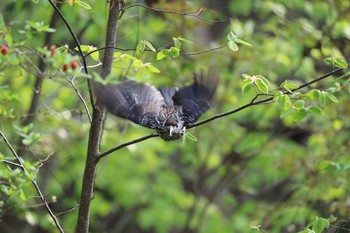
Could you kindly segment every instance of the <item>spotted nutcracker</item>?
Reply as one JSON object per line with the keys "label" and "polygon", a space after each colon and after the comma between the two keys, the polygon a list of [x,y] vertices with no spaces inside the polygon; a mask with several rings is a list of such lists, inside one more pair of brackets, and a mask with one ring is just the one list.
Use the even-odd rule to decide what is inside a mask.
{"label": "spotted nutcracker", "polygon": [[194,80],[193,84],[179,89],[163,87],[158,90],[155,87],[145,83],[139,83],[131,80],[123,82],[119,84],[114,84],[104,85],[95,83],[94,88],[96,96],[106,107],[109,112],[119,117],[130,120],[139,125],[156,130],[161,138],[166,141],[176,140],[182,137],[185,132],[187,127],[194,123],[209,107],[214,97],[218,81],[218,77],[204,77],[202,72],[200,75],[194,74]]}

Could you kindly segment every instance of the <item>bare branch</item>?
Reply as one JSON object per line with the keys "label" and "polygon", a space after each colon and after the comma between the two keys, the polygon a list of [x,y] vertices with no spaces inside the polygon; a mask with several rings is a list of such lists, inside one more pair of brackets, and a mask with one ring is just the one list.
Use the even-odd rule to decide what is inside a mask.
{"label": "bare branch", "polygon": [[127,142],[123,143],[104,152],[103,152],[99,155],[99,159],[100,159],[109,154],[120,149],[133,144],[149,139],[154,137],[158,137],[158,133],[153,133],[151,134],[137,139]]}
{"label": "bare branch", "polygon": [[179,15],[185,16],[192,17],[199,19],[206,22],[215,23],[220,23],[229,21],[229,19],[219,20],[214,20],[206,19],[200,16],[200,12],[201,13],[203,9],[201,8],[196,12],[183,12],[171,10],[167,10],[150,7],[143,4],[137,3],[139,4],[130,5],[130,6],[125,9],[127,9],[135,7],[143,7],[143,8],[157,12],[163,13],[167,13]]}
{"label": "bare branch", "polygon": [[71,81],[70,79],[66,77],[66,78],[71,85],[81,101],[82,102],[88,117],[90,123],[92,122],[92,118],[87,105],[85,100],[82,96],[78,89],[76,87],[73,80],[74,80],[74,77]]}
{"label": "bare branch", "polygon": [[[54,7],[55,11],[58,13],[65,24],[70,33],[74,40],[77,46],[79,55],[81,58],[83,63],[84,71],[87,75],[88,73],[87,63],[83,51],[82,53],[81,45],[77,37],[69,23],[60,10],[53,2],[52,0],[48,0],[50,4]],[[90,82],[91,81],[87,80],[89,92],[90,99],[92,104],[94,103],[94,101],[91,87]]]}
{"label": "bare branch", "polygon": [[[45,207],[49,214],[51,218],[54,222],[56,226],[56,228],[60,231],[58,232],[64,233],[63,229],[60,225],[58,220],[55,215],[50,208],[46,199],[42,193],[37,183],[35,178],[31,178],[33,179],[30,179],[40,198]],[[0,132],[0,136],[4,139],[5,143],[12,153],[16,158],[18,162],[19,163],[12,164],[18,166],[24,173],[29,179],[30,175],[29,173],[22,162],[21,158],[18,155],[11,145],[1,130]]]}

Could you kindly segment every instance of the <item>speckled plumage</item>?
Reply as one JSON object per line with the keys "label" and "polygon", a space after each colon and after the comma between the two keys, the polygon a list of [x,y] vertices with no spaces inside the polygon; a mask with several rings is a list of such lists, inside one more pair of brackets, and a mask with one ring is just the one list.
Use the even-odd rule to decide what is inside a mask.
{"label": "speckled plumage", "polygon": [[131,120],[135,123],[151,129],[155,129],[158,133],[160,137],[166,141],[176,140],[182,137],[185,132],[187,127],[192,124],[209,108],[214,96],[218,80],[216,77],[210,78],[205,78],[201,75],[194,75],[194,80],[193,84],[179,89],[171,88],[162,88],[159,90],[148,84],[142,83],[138,83],[134,81],[126,81],[120,84],[108,85],[95,84],[94,87],[97,98],[105,105],[109,112],[119,117]]}

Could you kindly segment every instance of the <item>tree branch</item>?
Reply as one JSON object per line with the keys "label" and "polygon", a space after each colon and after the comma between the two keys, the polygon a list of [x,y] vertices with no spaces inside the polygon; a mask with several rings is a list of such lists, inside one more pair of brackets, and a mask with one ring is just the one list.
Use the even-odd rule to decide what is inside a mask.
{"label": "tree branch", "polygon": [[[83,52],[82,51],[81,46],[79,40],[73,30],[69,23],[60,10],[53,2],[52,0],[48,0],[55,10],[59,15],[65,24],[66,26],[77,46],[79,55],[81,57],[85,73],[88,74],[88,71],[86,59]],[[89,80],[87,80],[89,92],[90,99],[91,103],[94,103],[93,95],[92,92],[91,85]]]}
{"label": "tree branch", "polygon": [[184,12],[171,10],[167,10],[150,7],[143,4],[137,3],[139,4],[130,5],[130,6],[125,9],[128,9],[134,7],[143,7],[143,8],[157,12],[163,13],[167,13],[179,15],[193,17],[201,20],[206,22],[215,23],[220,23],[229,21],[229,19],[219,20],[212,20],[206,19],[200,16],[200,12],[201,13],[203,9],[201,8],[196,12]]}
{"label": "tree branch", "polygon": [[[249,103],[237,108],[227,112],[215,115],[209,118],[194,124],[186,128],[188,128],[188,129],[202,125],[210,122],[217,119],[236,113],[245,109],[252,106],[261,104],[269,102],[273,100],[273,97],[264,98],[264,99],[256,101],[255,102],[256,98],[255,96],[252,101]],[[294,89],[292,89],[292,92],[299,90],[312,84],[320,81],[330,76],[338,73],[344,70],[341,67],[330,72],[325,74],[320,77],[303,84],[298,87]],[[290,94],[287,90],[282,94]]]}
{"label": "tree branch", "polygon": [[[55,215],[50,208],[47,202],[38,185],[36,181],[36,178],[31,178],[33,179],[30,179],[40,198],[50,216],[54,223],[55,223],[56,227],[59,231],[59,232],[64,233],[63,229],[60,225],[58,220]],[[18,163],[15,163],[11,162],[11,164],[16,166],[20,168],[29,179],[30,175],[23,163],[21,158],[18,155],[5,136],[1,130],[0,132],[0,136],[4,139],[5,143],[12,153],[15,156]],[[8,164],[8,161],[4,161],[7,162]]]}
{"label": "tree branch", "polygon": [[115,151],[123,148],[130,145],[146,140],[154,137],[158,137],[158,133],[153,133],[151,134],[137,139],[127,142],[123,143],[104,152],[103,152],[99,155],[99,159],[100,159],[109,154]]}
{"label": "tree branch", "polygon": [[[273,100],[273,97],[264,98],[264,99],[256,101],[256,99],[261,95],[257,94],[258,95],[254,97],[251,102],[235,109],[222,113],[215,115],[209,118],[194,124],[186,128],[188,129],[196,127],[210,122],[223,117],[234,114],[252,106],[270,102],[271,101]],[[99,159],[106,156],[111,153],[127,146],[158,136],[157,132],[134,140],[133,140],[123,143],[108,150],[104,152],[103,152],[99,155]],[[298,87],[294,89],[292,89],[293,92],[299,90],[312,84],[320,81],[332,75],[339,73],[345,69],[339,68],[338,68],[315,79],[303,84]],[[287,91],[282,94],[289,94],[291,93]]]}
{"label": "tree branch", "polygon": [[[103,129],[104,111],[102,104],[92,102],[93,106],[93,115],[89,133],[88,149],[87,154],[83,178],[81,195],[79,208],[77,228],[77,232],[82,233],[88,233],[90,220],[90,207],[92,198],[95,179],[96,166],[99,159],[99,151],[100,141]],[[101,77],[106,77],[111,71],[113,59],[114,47],[116,42],[117,30],[117,26],[119,15],[119,0],[110,0],[106,37],[105,46],[110,47],[105,50],[103,61],[100,73]]]}

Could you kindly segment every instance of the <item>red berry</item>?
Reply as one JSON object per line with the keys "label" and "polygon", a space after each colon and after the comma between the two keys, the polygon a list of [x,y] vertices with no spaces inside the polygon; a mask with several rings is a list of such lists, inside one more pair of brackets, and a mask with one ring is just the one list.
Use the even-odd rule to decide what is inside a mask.
{"label": "red berry", "polygon": [[63,67],[63,71],[67,71],[69,69],[69,65],[68,64],[64,64]]}
{"label": "red berry", "polygon": [[1,54],[3,55],[7,55],[8,53],[9,48],[5,45],[2,45],[0,51],[1,49]]}
{"label": "red berry", "polygon": [[79,65],[77,61],[72,61],[71,63],[71,67],[74,71],[78,66]]}
{"label": "red berry", "polygon": [[55,54],[56,46],[57,45],[51,45],[50,50],[51,56],[53,56]]}

